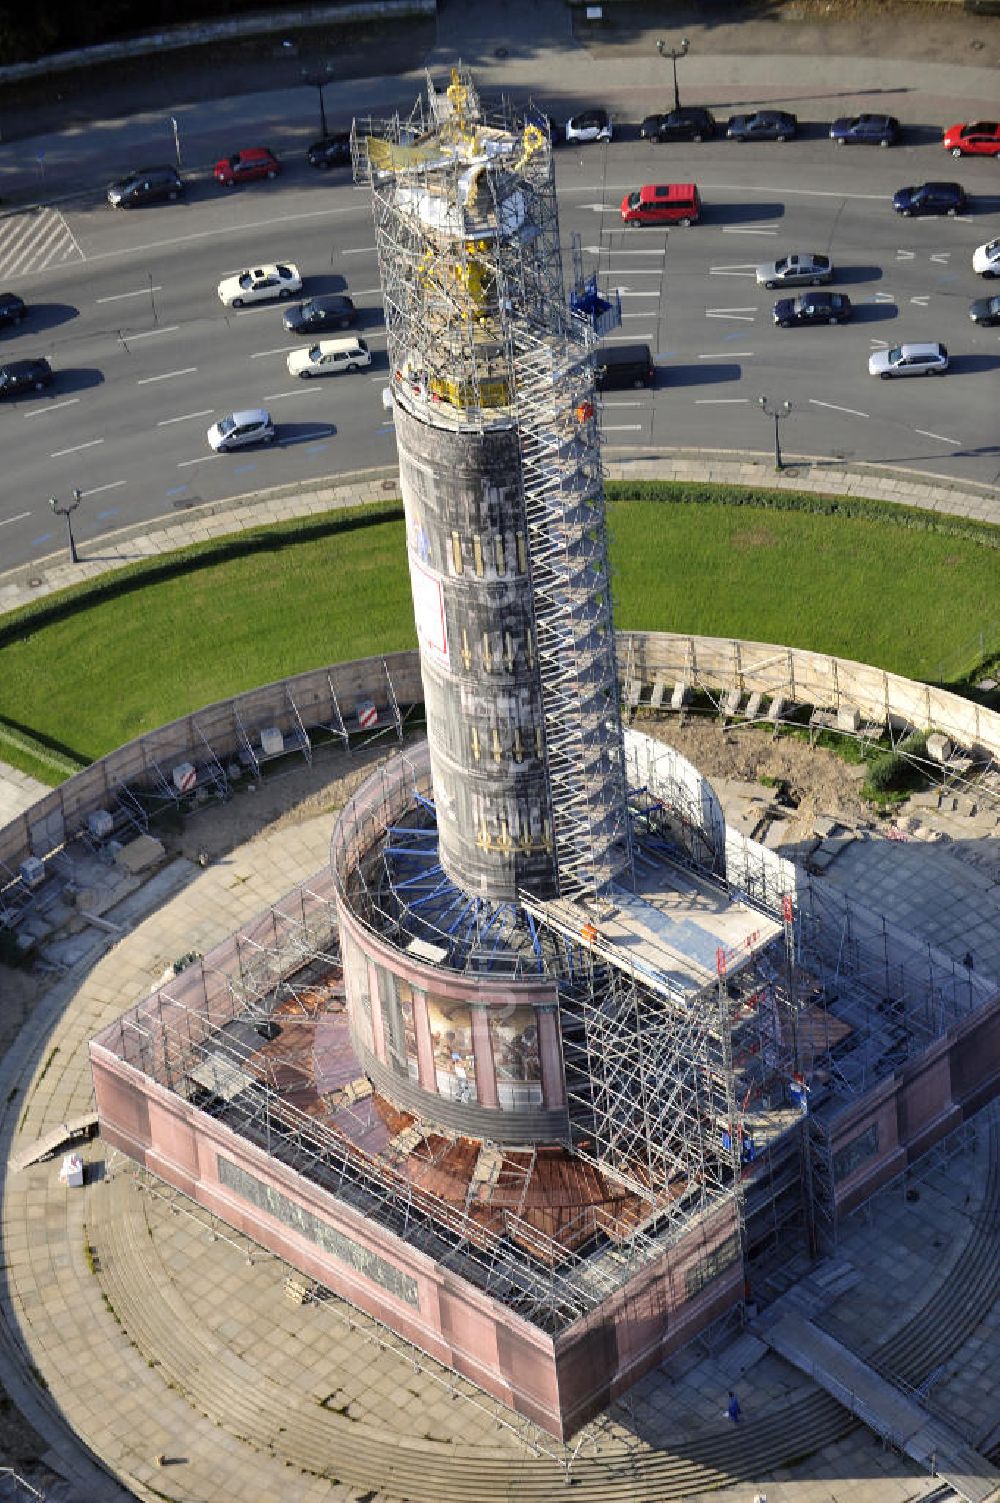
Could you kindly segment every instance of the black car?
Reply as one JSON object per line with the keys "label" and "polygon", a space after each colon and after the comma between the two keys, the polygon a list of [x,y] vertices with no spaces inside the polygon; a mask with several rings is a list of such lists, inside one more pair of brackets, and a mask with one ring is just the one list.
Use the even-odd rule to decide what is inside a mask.
{"label": "black car", "polygon": [[899,121],[891,115],[866,113],[855,117],[841,117],[831,122],[829,137],[841,146],[855,143],[876,144],[882,147],[889,147],[897,142],[900,131]]}
{"label": "black car", "polygon": [[357,322],[358,314],[352,299],[343,293],[312,297],[286,310],[283,315],[283,325],[286,330],[294,334],[310,335],[332,329],[346,329]]}
{"label": "black car", "polygon": [[797,117],[789,112],[770,110],[762,110],[753,113],[735,115],[730,118],[727,127],[727,136],[740,141],[757,140],[767,140],[784,141],[792,138],[796,135],[798,127]]}
{"label": "black car", "polygon": [[893,195],[893,207],[896,212],[908,217],[925,214],[942,214],[955,215],[963,211],[966,206],[966,195],[961,185],[954,182],[928,182],[920,185],[901,188]]}
{"label": "black car", "polygon": [[782,327],[816,324],[838,324],[846,322],[851,318],[852,308],[849,297],[845,294],[816,291],[776,301],[773,311],[774,322]]}
{"label": "black car", "polygon": [[27,310],[23,299],[12,293],[2,293],[0,297],[0,328],[4,328],[17,325],[25,318]]}
{"label": "black car", "polygon": [[0,367],[0,398],[11,397],[30,390],[40,390],[53,382],[53,373],[46,359],[38,358],[9,362]]}
{"label": "black car", "polygon": [[307,159],[310,165],[319,169],[327,169],[336,166],[351,164],[350,132],[343,131],[330,134],[312,143],[307,150]]}
{"label": "black car", "polygon": [[687,140],[698,142],[714,137],[717,129],[716,121],[710,111],[701,107],[682,107],[664,114],[655,114],[645,117],[640,127],[641,138],[658,141]]}
{"label": "black car", "polygon": [[1000,295],[995,295],[990,297],[973,300],[970,304],[969,311],[970,318],[975,324],[990,327],[1000,324]]}
{"label": "black car", "polygon": [[152,202],[178,199],[185,190],[185,184],[174,167],[168,165],[137,169],[123,178],[109,185],[107,197],[110,206],[116,208],[129,208]]}

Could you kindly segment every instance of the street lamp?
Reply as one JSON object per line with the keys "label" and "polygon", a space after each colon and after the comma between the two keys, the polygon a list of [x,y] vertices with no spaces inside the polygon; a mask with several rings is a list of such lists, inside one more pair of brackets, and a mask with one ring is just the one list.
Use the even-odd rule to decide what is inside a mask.
{"label": "street lamp", "polygon": [[685,37],[681,39],[679,47],[667,47],[662,38],[656,41],[657,50],[660,55],[671,59],[673,67],[674,109],[679,111],[680,105],[676,64],[678,59],[686,55],[690,45],[689,39]]}
{"label": "street lamp", "polygon": [[792,412],[792,404],[787,400],[780,403],[773,403],[766,396],[760,396],[757,401],[762,411],[774,421],[775,468],[779,471],[783,470],[784,466],[780,444],[779,424],[781,420],[787,417]]}
{"label": "street lamp", "polygon": [[174,144],[177,168],[180,170],[182,166],[182,157],[178,123],[176,117],[170,116],[169,118],[173,133]]}
{"label": "street lamp", "polygon": [[333,65],[327,61],[313,62],[302,69],[303,81],[307,84],[317,87],[319,98],[320,120],[320,135],[325,138],[328,134],[323,90],[325,86],[331,79],[333,75]]}
{"label": "street lamp", "polygon": [[83,498],[82,492],[78,487],[72,490],[73,499],[71,503],[61,504],[55,496],[49,496],[49,503],[54,514],[65,518],[66,522],[69,554],[71,563],[79,562],[72,526],[72,514],[77,508]]}

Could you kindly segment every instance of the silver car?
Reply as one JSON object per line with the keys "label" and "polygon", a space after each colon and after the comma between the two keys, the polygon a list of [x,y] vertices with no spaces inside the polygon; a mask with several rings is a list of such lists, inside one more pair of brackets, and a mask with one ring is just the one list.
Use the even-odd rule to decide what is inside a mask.
{"label": "silver car", "polygon": [[770,288],[798,285],[810,285],[817,286],[830,281],[833,275],[833,267],[829,257],[818,253],[793,253],[773,262],[760,265],[756,270],[756,284]]}
{"label": "silver car", "polygon": [[869,373],[885,380],[896,377],[934,375],[941,375],[948,369],[949,361],[948,352],[944,344],[927,342],[906,344],[874,352],[869,359]]}
{"label": "silver car", "polygon": [[207,441],[214,452],[224,452],[259,443],[269,444],[275,440],[275,429],[269,412],[263,408],[235,412],[214,423],[207,431]]}

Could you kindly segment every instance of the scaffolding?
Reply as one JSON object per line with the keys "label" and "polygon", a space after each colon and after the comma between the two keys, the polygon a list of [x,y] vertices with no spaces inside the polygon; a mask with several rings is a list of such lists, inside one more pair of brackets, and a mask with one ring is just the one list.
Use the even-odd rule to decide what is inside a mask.
{"label": "scaffolding", "polygon": [[[598,892],[632,872],[592,350],[596,336],[592,307],[572,311],[565,292],[550,140],[538,124],[505,106],[486,110],[468,73],[454,68],[447,90],[429,89],[408,118],[355,120],[351,139],[356,179],[371,185],[393,398],[429,425],[476,434],[496,427],[513,428],[518,438],[524,523],[558,891],[567,895]],[[587,283],[577,256],[575,292],[599,290]]]}
{"label": "scaffolding", "polygon": [[[274,1065],[261,1046],[272,1035],[260,1018],[274,1019],[280,987],[301,991],[302,931],[312,923],[322,935],[329,912],[328,896],[315,881],[297,890],[258,919],[256,943],[247,951],[247,934],[237,935],[211,955],[190,966],[104,1030],[93,1045],[185,1100],[193,1109],[219,1121],[303,1177],[387,1229],[545,1331],[555,1334],[595,1310],[645,1266],[664,1257],[684,1229],[664,1222],[647,1194],[647,1215],[624,1226],[599,1207],[582,1207],[576,1232],[571,1224],[555,1239],[524,1218],[524,1196],[534,1159],[533,1150],[505,1156],[503,1196],[499,1203],[458,1205],[417,1184],[403,1172],[397,1153],[369,1153],[332,1122],[303,1110],[294,1099],[307,1076],[283,1060]],[[247,977],[246,955],[261,952],[260,936],[269,933],[269,978],[281,977],[267,994],[264,974]],[[702,1230],[705,1269],[714,1271],[713,1226]],[[422,1128],[412,1142],[417,1149],[425,1136]]]}

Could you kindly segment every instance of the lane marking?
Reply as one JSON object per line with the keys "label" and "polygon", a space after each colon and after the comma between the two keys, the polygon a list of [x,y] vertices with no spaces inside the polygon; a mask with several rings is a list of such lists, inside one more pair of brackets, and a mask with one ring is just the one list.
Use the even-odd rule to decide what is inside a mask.
{"label": "lane marking", "polygon": [[177,468],[183,468],[188,467],[206,462],[216,457],[215,453],[210,454],[199,458],[186,461],[178,462]]}
{"label": "lane marking", "polygon": [[634,320],[648,318],[648,313],[633,313],[623,312],[621,316],[623,322],[628,319]]}
{"label": "lane marking", "polygon": [[331,427],[314,434],[303,435],[286,439],[279,440],[279,447],[286,447],[305,442],[316,442],[326,437],[332,436],[336,430]]}
{"label": "lane marking", "polygon": [[922,436],[925,436],[931,439],[936,440],[951,446],[959,446],[960,440],[951,438],[925,430],[916,429],[915,431]]}
{"label": "lane marking", "polygon": [[601,424],[602,431],[607,432],[642,431],[643,425],[639,424],[617,425],[607,425]]}
{"label": "lane marking", "polygon": [[717,309],[705,309],[705,316],[708,318],[721,319],[728,319],[737,321],[754,322],[756,317],[755,313]]}
{"label": "lane marking", "polygon": [[722,358],[729,359],[739,357],[752,357],[755,353],[751,351],[721,351],[712,353],[699,354],[697,358],[702,359],[709,359]]}
{"label": "lane marking", "polygon": [[302,382],[300,387],[295,389],[266,395],[260,400],[266,402],[275,401],[279,399],[305,395],[307,391],[315,395],[319,395],[319,389],[312,384],[312,378],[308,378]]}
{"label": "lane marking", "polygon": [[214,409],[205,409],[189,414],[181,415],[167,419],[158,421],[156,426],[167,426],[179,422],[197,419],[210,415]]}
{"label": "lane marking", "polygon": [[918,295],[910,298],[910,303],[922,307],[927,307],[929,303],[929,295]]}
{"label": "lane marking", "polygon": [[[232,223],[226,225],[129,247],[117,247],[112,250],[97,253],[90,258],[90,263],[179,246],[193,242],[232,235]],[[329,208],[290,215],[285,214],[270,218],[247,222],[238,226],[240,231],[270,230],[276,226],[283,228],[298,221],[325,218],[346,217],[357,213],[357,206],[340,208]]]}
{"label": "lane marking", "polygon": [[78,452],[85,449],[103,444],[105,442],[104,438],[99,438],[94,440],[88,441],[59,451],[55,451],[50,454],[51,458],[59,457]]}
{"label": "lane marking", "polygon": [[0,526],[8,525],[27,518],[31,515],[30,511],[26,511],[8,518],[0,519]]}
{"label": "lane marking", "polygon": [[165,380],[172,379],[197,372],[197,367],[189,367],[170,372],[152,376],[150,377],[137,379],[136,384],[139,385],[151,384]]}
{"label": "lane marking", "polygon": [[363,247],[343,250],[339,251],[337,255],[346,256],[365,254],[375,254],[377,248],[373,245]]}
{"label": "lane marking", "polygon": [[[83,497],[86,498],[114,489],[122,487],[127,483],[123,480],[119,481],[88,489],[82,492]],[[107,513],[103,515],[112,515],[116,513]]]}
{"label": "lane marking", "polygon": [[826,409],[840,412],[848,415],[852,415],[868,419],[870,414],[816,399],[809,399],[810,405],[815,405]]}
{"label": "lane marking", "polygon": [[151,287],[146,287],[127,292],[102,297],[95,300],[98,305],[110,303],[120,300],[149,295],[163,290],[162,285],[155,285]]}
{"label": "lane marking", "polygon": [[[635,336],[631,334],[605,336],[604,343],[627,342],[634,342]],[[644,331],[641,337],[648,341],[652,341],[655,336],[651,332]],[[648,314],[638,316],[648,317]]]}
{"label": "lane marking", "polygon": [[37,408],[22,415],[26,418],[32,418],[41,415],[46,415],[50,413],[80,402],[80,397],[62,400],[61,402],[54,403],[47,407]]}
{"label": "lane marking", "polygon": [[624,289],[614,289],[621,298],[659,298],[661,294],[657,291],[643,292]]}
{"label": "lane marking", "polygon": [[[616,256],[637,256],[650,255],[665,257],[666,253],[666,247],[649,247],[641,249],[610,248],[607,252],[610,259]],[[587,254],[601,255],[601,246],[585,246],[584,249]]]}
{"label": "lane marking", "polygon": [[778,232],[777,228],[758,228],[746,227],[724,226],[722,232],[735,234],[775,236]]}
{"label": "lane marking", "polygon": [[[287,299],[272,298],[239,307],[232,305],[220,304],[224,315],[238,318],[242,321],[251,315],[273,313],[276,307],[282,306],[290,300]],[[301,292],[293,296],[302,296]]]}
{"label": "lane marking", "polygon": [[750,398],[716,398],[714,399],[695,399],[695,405],[723,405],[746,404],[749,402]]}
{"label": "lane marking", "polygon": [[171,332],[176,332],[180,326],[166,326],[150,330],[135,332],[134,333],[126,331],[123,336],[127,340],[135,341],[136,340],[155,336]]}
{"label": "lane marking", "polygon": [[295,345],[281,347],[280,349],[273,349],[252,353],[249,358],[254,359],[266,357],[281,354],[285,354],[300,347]]}

